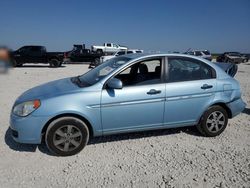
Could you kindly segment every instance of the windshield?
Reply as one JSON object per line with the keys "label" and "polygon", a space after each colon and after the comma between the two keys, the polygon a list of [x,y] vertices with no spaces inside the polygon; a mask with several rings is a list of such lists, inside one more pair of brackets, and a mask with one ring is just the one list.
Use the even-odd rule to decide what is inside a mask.
{"label": "windshield", "polygon": [[90,86],[96,83],[105,77],[109,75],[115,70],[121,66],[123,65],[130,60],[131,60],[131,58],[123,57],[117,57],[106,61],[106,62],[89,71],[83,75],[81,76],[79,76],[79,80],[86,85]]}
{"label": "windshield", "polygon": [[229,53],[228,54],[228,55],[233,56],[241,56],[240,53],[236,52],[231,52]]}

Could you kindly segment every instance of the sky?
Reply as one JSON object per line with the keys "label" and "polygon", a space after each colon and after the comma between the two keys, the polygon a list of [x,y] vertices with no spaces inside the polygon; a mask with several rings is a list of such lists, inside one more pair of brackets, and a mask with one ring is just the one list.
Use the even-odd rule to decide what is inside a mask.
{"label": "sky", "polygon": [[133,48],[143,49],[145,51],[157,51],[166,52],[175,51],[184,52],[188,49],[207,49],[214,53],[220,53],[226,51],[238,51],[244,53],[250,53],[250,0],[123,0],[44,0],[38,1],[30,0],[0,0],[0,45],[6,45],[13,49],[17,49],[24,45],[42,45],[46,46],[48,51],[61,51],[70,50],[74,44],[80,44],[85,43],[88,49],[92,45],[100,45],[106,42],[113,42]]}

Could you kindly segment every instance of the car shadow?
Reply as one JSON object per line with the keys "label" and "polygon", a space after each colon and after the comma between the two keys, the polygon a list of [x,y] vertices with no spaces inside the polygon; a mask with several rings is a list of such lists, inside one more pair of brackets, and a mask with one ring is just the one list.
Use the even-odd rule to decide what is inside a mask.
{"label": "car shadow", "polygon": [[250,115],[250,108],[245,108],[242,113],[244,113],[248,115]]}
{"label": "car shadow", "polygon": [[169,129],[155,130],[144,131],[140,132],[126,133],[119,134],[107,136],[97,137],[93,138],[89,141],[88,145],[95,144],[97,144],[109,142],[113,142],[125,140],[129,140],[145,138],[154,137],[164,136],[176,134],[179,134],[183,132],[190,135],[199,137],[203,137],[202,136],[197,130],[195,126],[191,126],[189,127],[173,128]]}
{"label": "car shadow", "polygon": [[43,153],[47,154],[48,155],[53,155],[47,148],[45,144],[46,143],[38,144],[28,144],[18,143],[15,141],[14,140],[11,135],[11,130],[12,129],[8,128],[5,134],[5,142],[9,147],[10,149],[21,152],[36,152],[37,149]]}
{"label": "car shadow", "polygon": [[67,66],[63,65],[59,66],[61,67],[52,67],[48,65],[25,65],[18,67],[14,67],[19,69],[22,68],[20,69],[25,68],[64,68]]}
{"label": "car shadow", "polygon": [[11,149],[16,151],[25,152],[35,152],[37,148],[37,145],[31,144],[21,144],[14,141],[11,135],[11,130],[12,129],[8,128],[5,134],[5,142],[9,147]]}
{"label": "car shadow", "polygon": [[76,65],[88,65],[92,62],[66,62],[63,64]]}
{"label": "car shadow", "polygon": [[[190,135],[201,137],[203,135],[200,135],[195,126],[191,126],[193,127],[186,127],[170,129],[156,130],[147,131],[131,133],[126,133],[108,136],[104,136],[93,138],[92,137],[87,145],[100,144],[109,142],[113,142],[125,140],[134,140],[144,138],[164,136],[175,134],[179,134],[179,133],[183,132]],[[9,147],[10,149],[21,152],[36,152],[37,148],[40,152],[47,154],[48,155],[54,156],[47,148],[45,143],[43,141],[42,144],[24,144],[18,143],[14,141],[11,135],[11,130],[9,127],[5,134],[5,142]]]}

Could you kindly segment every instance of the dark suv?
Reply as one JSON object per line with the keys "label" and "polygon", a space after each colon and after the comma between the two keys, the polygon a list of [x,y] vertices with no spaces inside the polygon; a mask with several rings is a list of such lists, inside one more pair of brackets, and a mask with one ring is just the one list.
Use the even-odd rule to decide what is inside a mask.
{"label": "dark suv", "polygon": [[62,52],[47,52],[45,47],[43,46],[24,46],[19,49],[15,51],[11,52],[11,60],[14,67],[18,66],[22,66],[23,64],[30,63],[49,63],[51,67],[60,67],[63,61],[63,57],[64,53]]}
{"label": "dark suv", "polygon": [[226,52],[222,54],[216,58],[216,61],[219,62],[225,62],[238,64],[243,62],[245,58],[243,57],[241,53],[237,52]]}

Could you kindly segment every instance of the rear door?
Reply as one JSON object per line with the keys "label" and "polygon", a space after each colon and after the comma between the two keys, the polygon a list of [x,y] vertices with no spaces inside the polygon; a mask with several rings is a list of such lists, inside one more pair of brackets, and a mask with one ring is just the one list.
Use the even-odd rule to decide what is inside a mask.
{"label": "rear door", "polygon": [[166,127],[173,127],[186,125],[190,125],[196,123],[199,118],[204,111],[207,107],[212,102],[215,95],[216,87],[216,74],[214,69],[208,65],[201,61],[192,58],[182,57],[169,57],[167,63],[168,64],[167,69],[166,99],[165,106],[164,123]]}

